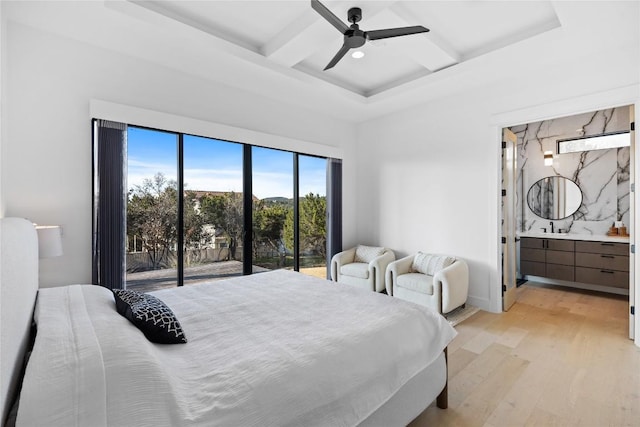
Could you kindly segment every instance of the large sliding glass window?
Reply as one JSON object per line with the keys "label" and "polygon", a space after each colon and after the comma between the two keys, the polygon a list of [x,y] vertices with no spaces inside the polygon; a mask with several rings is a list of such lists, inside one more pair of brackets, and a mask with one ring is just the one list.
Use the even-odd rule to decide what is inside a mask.
{"label": "large sliding glass window", "polygon": [[[327,249],[327,218],[326,179],[327,159],[302,155],[298,155],[299,199],[298,209],[299,233],[299,258],[300,272],[322,278],[326,278]],[[293,214],[290,222],[293,223]]]}
{"label": "large sliding glass window", "polygon": [[293,212],[293,153],[278,150],[259,147],[252,147],[253,215],[253,255],[254,271],[261,271],[294,267],[293,258],[294,252],[293,241],[286,241],[284,234],[287,219],[291,219]]}
{"label": "large sliding glass window", "polygon": [[240,144],[189,135],[185,135],[183,140],[184,244],[184,283],[189,284],[242,274],[243,206],[243,148]]}
{"label": "large sliding glass window", "polygon": [[178,175],[177,156],[178,134],[129,126],[127,135],[128,143],[127,187],[128,191],[127,216],[126,286],[140,291],[146,291],[177,286],[178,280],[176,265],[178,205],[178,192],[177,183]]}
{"label": "large sliding glass window", "polygon": [[127,129],[126,286],[143,292],[276,269],[293,269],[326,278],[327,249],[327,159],[209,138],[131,126]]}

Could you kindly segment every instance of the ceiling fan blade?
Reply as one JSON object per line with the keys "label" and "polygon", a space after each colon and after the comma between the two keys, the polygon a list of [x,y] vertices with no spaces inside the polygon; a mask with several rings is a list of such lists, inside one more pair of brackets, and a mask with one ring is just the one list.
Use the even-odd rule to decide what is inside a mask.
{"label": "ceiling fan blade", "polygon": [[366,35],[369,40],[376,40],[395,37],[408,35],[420,33],[429,32],[429,29],[422,26],[411,26],[409,27],[403,27],[397,28],[367,31]]}
{"label": "ceiling fan blade", "polygon": [[324,71],[334,67],[350,49],[347,45],[343,45],[341,48],[329,63],[324,69]]}
{"label": "ceiling fan blade", "polygon": [[350,28],[341,20],[337,17],[325,6],[321,2],[317,0],[311,0],[311,5],[313,9],[317,12],[326,20],[330,23],[343,34]]}

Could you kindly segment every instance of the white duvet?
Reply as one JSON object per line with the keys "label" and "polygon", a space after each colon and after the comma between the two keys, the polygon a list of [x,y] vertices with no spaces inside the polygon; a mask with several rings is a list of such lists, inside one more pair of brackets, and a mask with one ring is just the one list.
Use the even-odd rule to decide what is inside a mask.
{"label": "white duvet", "polygon": [[211,283],[155,292],[174,312],[182,325],[189,343],[173,345],[152,344],[126,319],[117,314],[111,291],[97,286],[80,285],[40,290],[35,315],[38,327],[37,338],[24,380],[17,423],[24,426],[327,426],[353,426],[362,421],[394,395],[406,382],[437,358],[456,333],[442,317],[431,310],[386,296],[286,271],[276,271]]}

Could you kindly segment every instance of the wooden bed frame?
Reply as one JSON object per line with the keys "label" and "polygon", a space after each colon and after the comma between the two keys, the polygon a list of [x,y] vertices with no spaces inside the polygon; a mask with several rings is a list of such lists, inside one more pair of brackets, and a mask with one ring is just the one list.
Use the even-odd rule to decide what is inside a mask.
{"label": "wooden bed frame", "polygon": [[[16,397],[24,370],[24,357],[31,339],[33,315],[38,288],[38,251],[37,234],[32,223],[22,218],[0,218],[0,250],[1,266],[0,285],[1,295],[0,320],[2,343],[1,348],[0,385],[1,425],[5,425],[10,409]],[[448,405],[448,383],[447,348],[444,352],[445,364],[445,382],[444,387],[437,397],[436,402],[438,408],[446,409]]]}
{"label": "wooden bed frame", "polygon": [[436,399],[436,404],[438,408],[443,409],[448,409],[448,348],[444,348],[444,353],[446,364],[445,363],[446,377],[446,381],[443,389]]}

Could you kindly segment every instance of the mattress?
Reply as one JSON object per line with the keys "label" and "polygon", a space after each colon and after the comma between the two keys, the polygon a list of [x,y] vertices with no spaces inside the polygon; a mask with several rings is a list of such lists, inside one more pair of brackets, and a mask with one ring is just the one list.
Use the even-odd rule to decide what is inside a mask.
{"label": "mattress", "polygon": [[426,308],[386,296],[288,271],[281,270],[199,285],[153,292],[173,310],[183,327],[189,343],[174,345],[154,344],[115,310],[113,295],[108,289],[90,285],[78,285],[40,290],[35,313],[38,331],[33,351],[25,374],[18,413],[17,425],[164,426],[223,426],[316,425],[353,426],[364,422],[398,394],[403,387],[436,361],[455,334],[455,330],[437,313]]}

